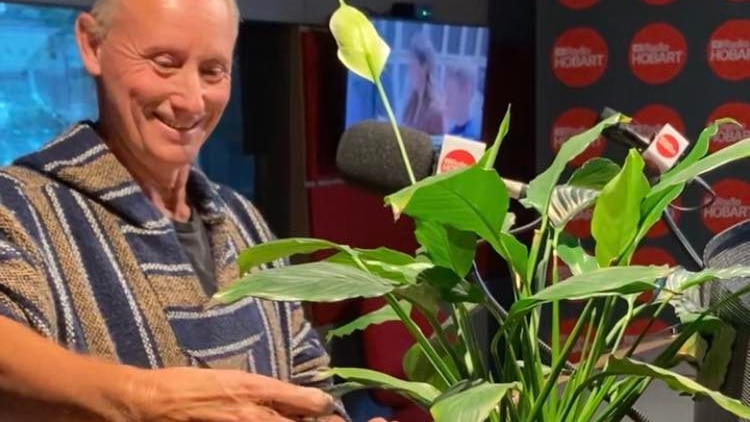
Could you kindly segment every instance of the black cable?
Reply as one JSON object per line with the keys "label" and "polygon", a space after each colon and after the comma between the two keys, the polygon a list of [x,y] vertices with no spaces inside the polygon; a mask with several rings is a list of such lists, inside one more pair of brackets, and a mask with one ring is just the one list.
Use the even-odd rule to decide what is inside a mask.
{"label": "black cable", "polygon": [[541,223],[542,219],[542,217],[538,217],[538,218],[527,224],[526,225],[515,228],[509,230],[509,234],[515,235],[524,233],[536,227]]}
{"label": "black cable", "polygon": [[700,177],[696,177],[693,181],[700,185],[703,189],[709,196],[708,200],[704,201],[700,204],[696,206],[691,206],[687,207],[675,205],[674,203],[670,203],[669,206],[670,208],[678,210],[682,212],[694,212],[708,207],[712,205],[715,201],[717,197],[717,193],[713,189],[704,179]]}

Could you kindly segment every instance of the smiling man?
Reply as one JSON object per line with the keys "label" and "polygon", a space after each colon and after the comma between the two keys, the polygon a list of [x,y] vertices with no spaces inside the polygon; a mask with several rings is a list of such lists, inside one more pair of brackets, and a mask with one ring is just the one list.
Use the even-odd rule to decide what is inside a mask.
{"label": "smiling man", "polygon": [[319,375],[329,359],[297,303],[278,303],[248,299],[226,307],[208,308],[210,296],[238,277],[237,254],[247,246],[268,240],[272,236],[253,205],[231,190],[215,185],[191,165],[220,118],[229,99],[231,62],[240,18],[234,0],[97,0],[91,12],[82,14],[76,22],[76,35],[85,69],[96,79],[100,117],[96,123],[81,123],[0,173],[0,420],[43,421],[291,421],[313,417],[329,421],[342,420],[343,412],[323,390],[330,382]]}

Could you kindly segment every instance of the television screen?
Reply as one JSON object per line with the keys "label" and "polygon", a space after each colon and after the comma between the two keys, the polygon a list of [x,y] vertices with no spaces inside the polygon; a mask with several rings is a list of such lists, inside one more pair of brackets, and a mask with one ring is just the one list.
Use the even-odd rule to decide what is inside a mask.
{"label": "television screen", "polygon": [[0,2],[0,96],[0,165],[7,164],[20,155],[30,152],[59,134],[76,121],[84,119],[97,119],[95,85],[84,71],[76,46],[73,30],[75,18],[80,11],[70,8],[40,6]]}
{"label": "television screen", "polygon": [[[372,21],[379,33],[392,49],[389,59],[381,79],[399,124],[421,130],[431,135],[451,134],[480,141],[489,34],[487,28],[391,19],[377,18]],[[350,72],[347,83],[346,126],[367,119],[388,119],[385,110],[375,87],[368,81]]]}

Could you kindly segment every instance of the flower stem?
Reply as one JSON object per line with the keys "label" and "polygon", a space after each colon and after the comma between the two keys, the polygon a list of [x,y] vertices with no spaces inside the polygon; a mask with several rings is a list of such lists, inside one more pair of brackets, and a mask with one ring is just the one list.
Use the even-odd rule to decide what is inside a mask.
{"label": "flower stem", "polygon": [[375,82],[378,92],[383,103],[390,122],[392,126],[398,142],[400,151],[411,183],[412,184],[416,183],[416,181],[404,144],[396,119],[380,79],[376,79]]}

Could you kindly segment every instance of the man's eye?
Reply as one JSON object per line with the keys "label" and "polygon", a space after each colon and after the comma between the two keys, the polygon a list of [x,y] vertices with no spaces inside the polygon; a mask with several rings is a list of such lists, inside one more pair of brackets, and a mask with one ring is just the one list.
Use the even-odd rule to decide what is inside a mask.
{"label": "man's eye", "polygon": [[152,59],[153,62],[159,67],[168,69],[171,68],[176,68],[177,66],[176,62],[172,59],[170,57],[164,56],[157,56]]}
{"label": "man's eye", "polygon": [[210,80],[215,81],[222,79],[226,75],[226,71],[224,67],[220,66],[210,66],[212,67],[207,67],[202,70],[203,75]]}

